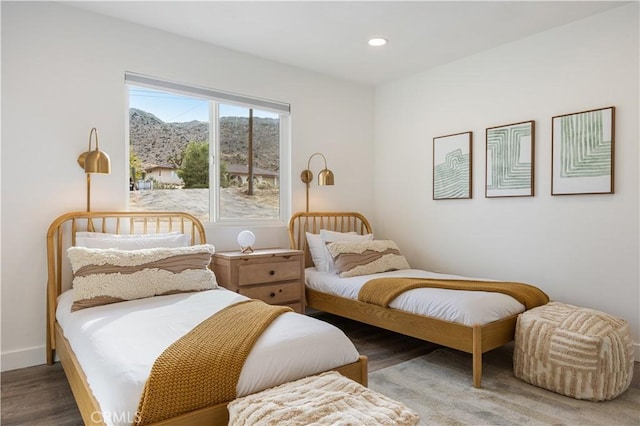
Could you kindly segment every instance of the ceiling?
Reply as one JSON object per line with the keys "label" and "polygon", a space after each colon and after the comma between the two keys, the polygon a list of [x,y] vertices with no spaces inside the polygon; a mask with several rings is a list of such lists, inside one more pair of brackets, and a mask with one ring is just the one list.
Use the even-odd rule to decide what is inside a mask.
{"label": "ceiling", "polygon": [[[343,79],[371,85],[377,85],[422,71],[616,7],[630,3],[612,1],[317,1],[82,1],[63,3],[79,8],[110,16],[271,60]],[[367,45],[367,40],[375,35],[389,39],[387,46],[375,48]]]}

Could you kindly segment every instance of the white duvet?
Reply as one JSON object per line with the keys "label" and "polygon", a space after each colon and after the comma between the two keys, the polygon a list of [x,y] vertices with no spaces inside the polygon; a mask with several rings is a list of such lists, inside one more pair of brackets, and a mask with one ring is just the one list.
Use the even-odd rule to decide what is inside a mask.
{"label": "white duvet", "polygon": [[[135,418],[135,412],[145,383],[155,359],[171,344],[209,316],[228,305],[247,298],[234,292],[221,288],[208,291],[161,296],[112,304],[70,312],[73,296],[71,289],[59,297],[57,318],[87,378],[88,383],[101,408],[102,413],[95,413],[96,419],[103,418],[108,425],[130,424]],[[285,313],[277,318],[259,338],[247,359],[237,385],[237,396],[247,395],[286,382],[334,368],[357,360],[359,355],[354,346],[341,330],[327,323],[296,313]]]}
{"label": "white duvet", "polygon": [[[482,325],[525,311],[525,306],[510,296],[504,294],[492,292],[453,290],[434,288],[420,288],[404,292],[391,302],[389,307],[412,313],[441,319],[469,326],[476,325]],[[335,273],[320,272],[314,268],[307,268],[305,272],[307,287],[317,291],[356,300],[360,289],[367,281],[374,278],[389,277],[408,277],[450,279],[477,279],[462,276],[442,274],[416,269],[399,270],[382,273],[345,278],[341,278]]]}

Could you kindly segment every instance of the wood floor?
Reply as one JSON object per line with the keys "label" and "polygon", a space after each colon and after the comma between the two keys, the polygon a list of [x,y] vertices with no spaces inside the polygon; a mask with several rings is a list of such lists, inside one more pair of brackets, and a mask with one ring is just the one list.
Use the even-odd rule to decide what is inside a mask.
{"label": "wood floor", "polygon": [[[3,426],[17,425],[60,426],[83,425],[82,421],[60,363],[51,366],[43,365],[1,373],[1,412],[0,421]],[[370,372],[420,356],[430,352],[439,346],[433,344],[327,314],[314,314],[314,316],[340,327],[354,343],[359,352],[368,356]]]}

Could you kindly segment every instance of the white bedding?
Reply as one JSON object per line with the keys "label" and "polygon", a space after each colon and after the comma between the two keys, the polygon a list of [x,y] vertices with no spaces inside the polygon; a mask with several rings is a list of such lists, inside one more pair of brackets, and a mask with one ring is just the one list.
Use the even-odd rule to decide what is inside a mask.
{"label": "white bedding", "polygon": [[[108,425],[130,424],[134,419],[141,393],[154,361],[163,350],[198,324],[222,308],[246,297],[219,287],[208,291],[161,296],[118,303],[70,312],[73,296],[71,289],[60,296],[56,316],[87,378],[88,383],[102,410],[102,417]],[[327,323],[296,313],[285,313],[277,318],[260,337],[247,359],[238,382],[237,391],[239,397],[283,383],[356,361],[359,355],[352,343],[341,330]]]}
{"label": "white bedding", "polygon": [[[504,294],[492,292],[453,290],[434,288],[421,288],[408,291],[400,295],[390,303],[389,307],[412,313],[436,318],[470,326],[475,325],[482,325],[525,311],[525,306],[510,296]],[[350,299],[356,300],[360,289],[369,279],[385,277],[415,277],[449,279],[477,279],[462,276],[442,274],[416,269],[399,270],[382,273],[345,278],[341,278],[335,273],[320,272],[314,268],[307,268],[305,274],[307,287],[314,290]]]}

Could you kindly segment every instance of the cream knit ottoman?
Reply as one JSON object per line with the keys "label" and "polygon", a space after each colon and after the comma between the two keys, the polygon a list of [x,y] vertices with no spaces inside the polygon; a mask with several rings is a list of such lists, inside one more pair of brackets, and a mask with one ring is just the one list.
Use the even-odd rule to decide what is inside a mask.
{"label": "cream knit ottoman", "polygon": [[631,382],[633,371],[633,352],[629,322],[598,311],[556,302],[552,302],[521,313],[517,320],[513,360],[515,377],[529,383],[573,398],[597,401],[608,400],[618,396],[628,388]]}
{"label": "cream knit ottoman", "polygon": [[298,426],[321,425],[372,425],[414,426],[419,422],[419,416],[404,404],[369,389],[335,372],[326,372],[321,374],[304,378],[236,399],[228,404],[229,418],[228,426]]}

